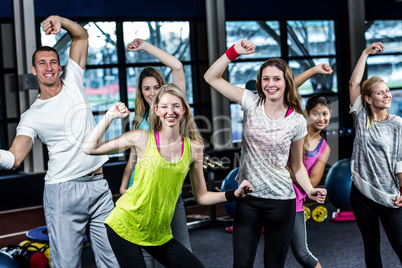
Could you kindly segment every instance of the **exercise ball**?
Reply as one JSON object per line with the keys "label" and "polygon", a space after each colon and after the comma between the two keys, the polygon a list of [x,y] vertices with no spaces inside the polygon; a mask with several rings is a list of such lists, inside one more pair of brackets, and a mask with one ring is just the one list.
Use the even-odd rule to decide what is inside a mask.
{"label": "exercise ball", "polygon": [[350,193],[352,184],[351,175],[351,166],[350,159],[343,159],[336,162],[329,170],[325,182],[325,187],[327,190],[327,196],[333,205],[343,211],[348,211],[352,210],[350,202]]}
{"label": "exercise ball", "polygon": [[[238,183],[235,179],[238,173],[239,169],[240,168],[236,168],[229,172],[229,173],[222,182],[221,189],[222,192],[230,190],[234,190],[238,188]],[[235,200],[231,202],[226,202],[222,203],[223,207],[227,214],[231,216],[233,219],[234,213]]]}
{"label": "exercise ball", "polygon": [[0,268],[20,268],[20,266],[16,260],[8,253],[3,251],[0,251]]}

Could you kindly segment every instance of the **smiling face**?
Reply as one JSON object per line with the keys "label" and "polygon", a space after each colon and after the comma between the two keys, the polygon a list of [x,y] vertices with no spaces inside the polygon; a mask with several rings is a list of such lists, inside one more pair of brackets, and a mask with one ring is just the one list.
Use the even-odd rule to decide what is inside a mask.
{"label": "smiling face", "polygon": [[366,102],[374,108],[377,109],[386,109],[390,108],[391,105],[392,95],[388,87],[385,82],[381,82],[376,86],[374,87],[373,91],[370,96],[365,96],[365,98]]}
{"label": "smiling face", "polygon": [[160,86],[156,78],[154,77],[146,77],[142,80],[141,91],[143,96],[146,102],[151,106],[158,91],[160,87]]}
{"label": "smiling face", "polygon": [[275,66],[268,66],[262,70],[261,77],[261,88],[263,92],[266,97],[266,99],[275,100],[279,100],[283,99],[286,87],[286,80],[285,82],[283,71],[282,71],[278,68]]}
{"label": "smiling face", "polygon": [[179,126],[182,117],[186,110],[180,98],[174,95],[168,93],[164,93],[160,98],[159,103],[155,107],[155,113],[159,118],[163,125],[170,127]]}
{"label": "smiling face", "polygon": [[309,111],[308,116],[308,126],[320,131],[327,127],[330,121],[331,114],[331,110],[327,107],[325,105],[319,104],[318,104]]}
{"label": "smiling face", "polygon": [[59,82],[59,76],[61,72],[62,68],[59,64],[58,58],[57,54],[53,51],[37,51],[35,58],[35,65],[31,67],[32,73],[37,77],[39,85],[43,85],[49,87],[56,86]]}

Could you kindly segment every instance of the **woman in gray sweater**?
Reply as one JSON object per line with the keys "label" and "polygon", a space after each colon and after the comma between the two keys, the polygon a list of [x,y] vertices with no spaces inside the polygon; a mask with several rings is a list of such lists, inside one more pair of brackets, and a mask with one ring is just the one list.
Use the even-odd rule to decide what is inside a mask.
{"label": "woman in gray sweater", "polygon": [[375,42],[364,50],[355,67],[349,83],[351,107],[350,111],[353,115],[356,134],[354,142],[351,165],[353,182],[350,199],[355,217],[363,238],[366,267],[382,267],[380,248],[380,238],[379,219],[382,224],[392,246],[402,263],[402,208],[402,199],[401,195],[402,183],[402,117],[388,114],[388,110],[391,104],[392,95],[386,83],[379,76],[373,76],[360,85],[362,80],[366,62],[369,55],[374,55],[384,51],[383,43]]}

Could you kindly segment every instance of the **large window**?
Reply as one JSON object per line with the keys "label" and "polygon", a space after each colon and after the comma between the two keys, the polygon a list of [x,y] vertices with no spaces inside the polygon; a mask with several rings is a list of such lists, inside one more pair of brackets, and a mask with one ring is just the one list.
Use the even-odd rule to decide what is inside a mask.
{"label": "large window", "polygon": [[[189,63],[191,60],[189,22],[123,22],[124,38],[124,43],[127,45],[136,38],[140,38],[145,40],[166,51],[180,60],[184,66],[186,81],[186,99],[191,105],[193,102],[193,90],[191,66]],[[130,109],[134,109],[136,96],[137,79],[144,66],[152,66],[156,68],[160,71],[167,82],[172,82],[171,70],[163,65],[151,55],[143,51],[133,52],[126,50],[125,52],[126,62],[128,66],[127,71],[128,99],[128,104]]]}
{"label": "large window", "polygon": [[[133,120],[137,87],[137,80],[142,69],[148,66],[152,66],[160,70],[166,82],[172,82],[171,71],[151,55],[144,51],[133,52],[126,49],[127,45],[136,38],[141,38],[173,55],[183,63],[186,80],[186,98],[190,105],[194,104],[193,92],[192,65],[190,46],[190,23],[185,21],[167,22],[159,21],[137,22],[123,22],[105,21],[101,22],[95,22],[81,23],[87,29],[89,36],[89,43],[87,67],[85,74],[85,89],[97,123],[112,104],[121,101],[126,102],[132,113],[129,121]],[[42,44],[55,47],[60,53],[60,60],[62,65],[67,63],[70,45],[65,30],[62,34],[48,36],[42,33],[41,38]],[[104,139],[111,139],[119,136],[133,124],[126,122],[115,121],[106,134]],[[121,36],[117,36],[117,32],[122,32]],[[115,156],[122,156],[122,153]]]}
{"label": "large window", "polygon": [[[242,57],[229,65],[229,81],[237,86],[250,89],[255,89],[255,80],[260,66],[267,58],[274,57],[280,57],[288,61],[289,65],[293,71],[295,76],[320,63],[328,63],[334,70],[334,74],[327,76],[316,75],[298,89],[304,100],[313,94],[318,93],[336,97],[330,97],[336,101],[337,99],[338,85],[336,71],[336,59],[337,55],[336,50],[335,27],[333,21],[325,20],[320,20],[316,21],[226,21],[227,43],[228,48],[234,43],[243,38],[251,40],[256,46],[256,52],[250,55]],[[231,104],[232,131],[233,143],[241,142],[242,122],[242,113],[238,104]],[[338,119],[333,116],[331,120],[331,127],[338,128]]]}
{"label": "large window", "polygon": [[[84,75],[84,84],[86,92],[97,122],[101,119],[100,115],[107,111],[111,105],[121,100],[120,94],[119,71],[117,67],[111,68],[118,63],[117,52],[116,22],[90,22],[82,24],[89,34],[89,43],[87,65],[87,69]],[[41,30],[41,39],[42,45],[46,45],[54,47],[59,51],[61,65],[65,65],[68,60],[70,47],[71,43],[66,31],[62,30],[61,34],[55,35],[46,35]],[[122,134],[123,127],[116,120],[105,135],[105,139],[112,139]]]}

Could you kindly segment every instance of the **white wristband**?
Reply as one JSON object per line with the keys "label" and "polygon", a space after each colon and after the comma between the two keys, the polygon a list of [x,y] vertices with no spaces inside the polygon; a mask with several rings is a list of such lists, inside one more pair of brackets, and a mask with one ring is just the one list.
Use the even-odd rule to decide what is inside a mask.
{"label": "white wristband", "polygon": [[15,161],[15,157],[14,157],[13,153],[10,152],[5,150],[0,149],[0,170],[3,169],[9,170],[10,169],[13,167]]}

